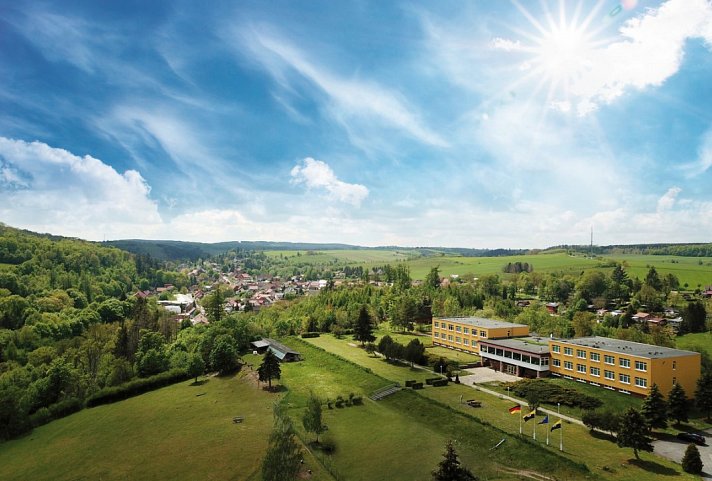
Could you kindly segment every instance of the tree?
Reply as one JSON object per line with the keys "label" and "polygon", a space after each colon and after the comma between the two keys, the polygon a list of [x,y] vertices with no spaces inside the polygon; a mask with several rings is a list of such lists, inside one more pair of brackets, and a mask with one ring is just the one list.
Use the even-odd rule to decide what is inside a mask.
{"label": "tree", "polygon": [[295,439],[294,429],[288,417],[282,415],[277,407],[275,411],[274,427],[270,435],[268,448],[262,463],[262,481],[288,481],[296,479],[300,469],[300,461],[302,458],[302,453],[300,448]]}
{"label": "tree", "polygon": [[657,291],[662,291],[663,287],[663,284],[654,266],[651,266],[647,274],[645,279],[644,284],[649,286]]}
{"label": "tree", "polygon": [[426,277],[424,282],[425,286],[434,289],[440,288],[439,266],[434,266],[436,267],[432,267],[430,271]]}
{"label": "tree", "polygon": [[205,363],[199,353],[192,353],[189,357],[187,367],[187,372],[190,377],[194,377],[196,384],[198,381],[198,377],[204,373],[205,369]]}
{"label": "tree", "polygon": [[652,439],[649,435],[649,427],[641,413],[633,408],[629,408],[621,417],[617,439],[617,443],[619,447],[628,447],[633,448],[636,459],[640,459],[638,452],[639,450],[653,452]]}
{"label": "tree", "polygon": [[703,467],[703,463],[698,449],[695,444],[689,444],[683,456],[681,464],[684,471],[693,474],[701,474]]}
{"label": "tree", "polygon": [[689,406],[685,391],[681,385],[675,382],[670,392],[668,398],[668,405],[669,417],[675,420],[678,426],[682,421],[688,422],[688,418]]}
{"label": "tree", "polygon": [[417,339],[412,339],[406,347],[404,355],[405,360],[411,363],[412,368],[414,363],[421,363],[424,357],[425,350],[425,346]]}
{"label": "tree", "polygon": [[698,301],[699,302],[690,302],[686,308],[682,311],[683,323],[681,331],[688,332],[704,332],[706,329],[706,310],[704,304]]}
{"label": "tree", "polygon": [[710,413],[712,410],[712,371],[703,371],[702,375],[698,380],[695,395],[696,403],[699,409],[706,413],[707,420],[710,420]]}
{"label": "tree", "polygon": [[463,467],[458,459],[458,456],[454,448],[451,439],[446,444],[446,449],[443,455],[444,459],[439,464],[437,469],[432,472],[432,481],[478,481],[478,478],[471,473],[467,468]]}
{"label": "tree", "polygon": [[307,408],[303,416],[302,421],[304,427],[307,432],[315,433],[316,437],[316,443],[319,443],[319,435],[327,430],[326,426],[323,424],[322,415],[322,408],[320,400],[312,393],[307,401]]}
{"label": "tree", "polygon": [[624,296],[627,291],[626,286],[628,281],[628,277],[626,272],[621,264],[616,264],[616,265],[611,274],[611,285],[610,289],[612,298],[617,301],[620,301]]}
{"label": "tree", "polygon": [[222,319],[224,310],[224,297],[219,284],[218,284],[214,292],[206,297],[203,302],[203,306],[205,307],[207,316],[211,323],[218,323]]}
{"label": "tree", "polygon": [[269,348],[265,353],[263,360],[258,369],[259,382],[268,382],[269,389],[271,389],[271,379],[280,379],[281,375],[281,370],[279,361]]}
{"label": "tree", "polygon": [[381,338],[379,342],[378,341],[377,349],[382,355],[386,356],[389,346],[394,342],[392,338],[388,335],[386,335]]}
{"label": "tree", "polygon": [[593,329],[595,325],[595,314],[588,312],[576,312],[573,316],[572,324],[574,329],[575,337],[582,337],[591,336],[593,333]]}
{"label": "tree", "polygon": [[210,365],[216,370],[223,374],[230,372],[237,367],[237,351],[233,337],[228,334],[223,334],[216,338],[216,339],[212,349],[210,352]]}
{"label": "tree", "polygon": [[641,409],[641,413],[650,427],[663,429],[667,427],[667,404],[656,383],[651,386],[651,388],[649,393],[644,400]]}
{"label": "tree", "polygon": [[356,324],[354,330],[354,339],[361,342],[362,347],[366,343],[372,342],[377,338],[372,334],[373,328],[372,321],[367,309],[366,305],[362,305],[360,309]]}

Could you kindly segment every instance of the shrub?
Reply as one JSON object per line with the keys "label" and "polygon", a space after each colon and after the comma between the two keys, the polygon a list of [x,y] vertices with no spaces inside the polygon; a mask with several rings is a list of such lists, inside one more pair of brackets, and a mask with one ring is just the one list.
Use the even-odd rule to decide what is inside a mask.
{"label": "shrub", "polygon": [[429,378],[425,380],[425,384],[430,385],[432,385],[435,381],[439,381],[442,379],[438,377],[436,378]]}
{"label": "shrub", "polygon": [[86,407],[92,407],[107,404],[122,400],[184,380],[190,379],[185,370],[178,369],[175,369],[146,378],[140,378],[117,386],[104,388],[95,393],[86,400]]}
{"label": "shrub", "polygon": [[590,429],[596,429],[609,432],[616,433],[618,430],[620,422],[620,415],[610,410],[587,410],[582,415],[582,422]]}
{"label": "shrub", "polygon": [[363,400],[362,396],[358,395],[355,395],[352,400],[353,405],[359,405],[363,404]]}
{"label": "shrub", "polygon": [[344,400],[342,396],[340,395],[338,395],[335,402],[335,406],[338,408],[339,408],[343,407],[344,403]]}
{"label": "shrub", "polygon": [[543,403],[555,404],[559,403],[571,407],[579,407],[583,409],[594,409],[602,406],[602,401],[595,397],[582,393],[575,389],[560,386],[543,379],[523,379],[510,384],[511,390],[514,394],[527,400],[531,399]]}
{"label": "shrub", "polygon": [[75,398],[69,398],[49,406],[41,408],[30,417],[31,424],[35,427],[45,424],[53,420],[64,417],[79,411],[85,406],[81,399]]}
{"label": "shrub", "polygon": [[413,384],[417,382],[414,380],[406,380],[404,384],[405,384],[405,387],[412,387]]}
{"label": "shrub", "polygon": [[439,379],[434,381],[430,384],[434,387],[438,387],[447,386],[448,384],[448,380],[446,379]]}
{"label": "shrub", "polygon": [[303,339],[310,338],[315,338],[320,337],[320,333],[318,332],[306,332],[301,334],[301,338],[305,338]]}
{"label": "shrub", "polygon": [[693,444],[689,444],[684,454],[681,464],[684,471],[689,473],[696,474],[701,474],[703,467],[703,462],[702,462],[698,448]]}
{"label": "shrub", "polygon": [[415,390],[419,389],[423,389],[423,383],[421,382],[415,382],[417,383],[413,383],[411,387]]}

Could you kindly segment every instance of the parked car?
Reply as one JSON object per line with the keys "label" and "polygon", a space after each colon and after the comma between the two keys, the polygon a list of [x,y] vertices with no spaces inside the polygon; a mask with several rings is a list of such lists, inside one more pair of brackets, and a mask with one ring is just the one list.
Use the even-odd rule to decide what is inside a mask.
{"label": "parked car", "polygon": [[677,434],[677,438],[685,441],[692,442],[698,445],[705,446],[707,445],[706,438],[702,435],[695,433],[682,432]]}

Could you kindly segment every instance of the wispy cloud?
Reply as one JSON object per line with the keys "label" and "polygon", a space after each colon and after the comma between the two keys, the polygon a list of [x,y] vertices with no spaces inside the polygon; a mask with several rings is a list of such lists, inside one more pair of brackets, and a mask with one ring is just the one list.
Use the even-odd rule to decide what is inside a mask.
{"label": "wispy cloud", "polygon": [[297,184],[303,184],[310,189],[323,189],[327,191],[331,197],[337,200],[357,206],[368,196],[369,191],[365,186],[358,184],[349,184],[338,179],[329,165],[322,161],[308,157],[291,170],[292,183]]}
{"label": "wispy cloud", "polygon": [[266,32],[267,28],[246,28],[239,33],[243,44],[247,45],[252,55],[273,77],[284,88],[290,90],[294,89],[290,77],[292,73],[296,73],[309,81],[328,97],[330,103],[327,107],[335,119],[346,124],[375,122],[401,131],[425,144],[441,147],[447,146],[447,142],[438,134],[426,126],[414,109],[399,92],[382,86],[375,81],[357,80],[340,75],[314,61],[305,53],[277,35]]}
{"label": "wispy cloud", "polygon": [[712,128],[710,128],[703,136],[697,152],[698,156],[696,161],[684,164],[680,168],[685,171],[688,177],[695,177],[708,171],[712,166]]}

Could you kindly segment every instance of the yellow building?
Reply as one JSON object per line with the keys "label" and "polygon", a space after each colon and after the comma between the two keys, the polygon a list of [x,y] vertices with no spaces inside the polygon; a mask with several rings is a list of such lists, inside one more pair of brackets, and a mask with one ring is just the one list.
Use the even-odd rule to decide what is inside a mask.
{"label": "yellow building", "polygon": [[432,344],[479,354],[479,348],[478,344],[479,340],[506,338],[526,336],[530,333],[527,325],[489,319],[472,317],[463,318],[435,318],[432,325]]}
{"label": "yellow building", "polygon": [[622,392],[646,396],[652,384],[657,384],[662,394],[667,396],[675,382],[680,383],[689,398],[693,397],[701,370],[701,358],[700,353],[602,337],[586,337],[574,339],[549,339],[550,361],[549,367],[551,374]]}

